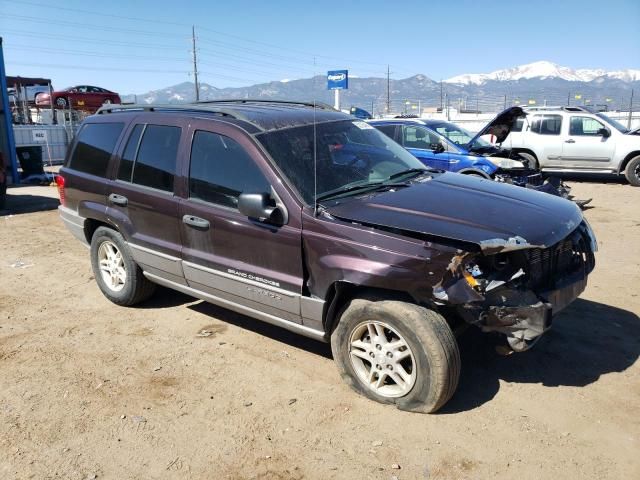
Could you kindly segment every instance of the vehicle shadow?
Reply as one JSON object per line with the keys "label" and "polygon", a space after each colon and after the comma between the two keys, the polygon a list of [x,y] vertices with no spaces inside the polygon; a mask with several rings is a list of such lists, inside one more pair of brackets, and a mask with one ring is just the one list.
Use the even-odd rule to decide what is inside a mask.
{"label": "vehicle shadow", "polygon": [[217,318],[226,323],[231,324],[269,338],[278,342],[287,344],[292,347],[301,349],[329,359],[333,358],[329,344],[320,341],[305,337],[299,334],[291,332],[281,327],[275,326],[264,322],[203,301],[188,306],[187,308],[206,315]]}
{"label": "vehicle shadow", "polygon": [[633,365],[640,355],[640,318],[632,312],[588,300],[578,299],[554,319],[554,326],[530,351],[504,356],[498,355],[494,347],[499,343],[476,329],[470,329],[459,340],[462,359],[462,369],[459,387],[453,398],[439,413],[450,414],[471,410],[491,400],[497,393],[500,387],[500,381],[523,383],[539,383],[545,386],[585,386],[595,382],[604,374],[623,371]]}
{"label": "vehicle shadow", "polygon": [[292,347],[301,349],[330,359],[332,358],[330,346],[326,343],[291,332],[281,327],[276,326],[198,299],[169,288],[158,286],[154,295],[147,300],[132,307],[139,309],[158,309],[178,307],[184,305],[189,309],[221,321],[253,332],[279,342],[287,344]]}
{"label": "vehicle shadow", "polygon": [[18,194],[12,193],[6,195],[6,199],[4,209],[0,210],[0,216],[9,215],[14,215],[28,213],[32,213],[40,211],[54,210],[58,207],[60,203],[58,199],[47,196],[34,195],[28,194]]}
{"label": "vehicle shadow", "polygon": [[623,175],[607,174],[586,174],[576,173],[554,172],[544,172],[545,177],[558,177],[566,181],[582,183],[599,183],[616,184],[629,185],[626,179]]}

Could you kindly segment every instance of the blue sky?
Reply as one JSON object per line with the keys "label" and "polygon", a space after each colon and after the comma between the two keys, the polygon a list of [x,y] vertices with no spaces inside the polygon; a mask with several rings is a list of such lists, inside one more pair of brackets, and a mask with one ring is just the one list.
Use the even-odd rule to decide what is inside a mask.
{"label": "blue sky", "polygon": [[195,24],[201,81],[219,87],[247,85],[273,80],[304,78],[332,69],[348,68],[353,76],[384,76],[389,63],[393,78],[405,78],[419,72],[437,80],[464,73],[481,73],[545,59],[571,68],[603,68],[610,70],[640,67],[640,0],[596,0],[541,2],[515,0],[505,1],[345,1],[339,2],[298,0],[224,1],[113,0],[106,2],[31,0],[0,0],[0,34],[4,39],[4,52],[8,75],[51,77],[57,89],[74,84],[93,84],[125,93],[139,93],[191,80],[191,24]]}

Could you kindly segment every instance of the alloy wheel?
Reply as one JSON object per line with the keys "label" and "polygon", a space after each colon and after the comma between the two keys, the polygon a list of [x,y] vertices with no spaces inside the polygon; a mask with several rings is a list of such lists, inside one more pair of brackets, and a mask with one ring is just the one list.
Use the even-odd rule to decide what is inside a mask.
{"label": "alloy wheel", "polygon": [[115,244],[109,241],[103,241],[98,248],[98,261],[101,277],[105,285],[111,290],[115,292],[121,291],[125,286],[127,278],[126,268],[122,254]]}
{"label": "alloy wheel", "polygon": [[379,395],[390,398],[401,397],[409,393],[415,384],[417,375],[415,358],[406,340],[394,329],[384,322],[376,321],[366,321],[361,323],[353,330],[349,340],[349,357],[352,365],[359,379],[369,388]]}

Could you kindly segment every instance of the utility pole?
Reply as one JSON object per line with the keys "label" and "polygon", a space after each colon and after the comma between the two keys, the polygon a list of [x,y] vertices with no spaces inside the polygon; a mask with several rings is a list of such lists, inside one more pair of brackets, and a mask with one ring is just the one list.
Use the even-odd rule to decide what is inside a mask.
{"label": "utility pole", "polygon": [[628,122],[627,128],[630,129],[631,129],[632,116],[633,106],[633,99],[634,91],[632,88],[631,92],[630,103],[629,107]]}
{"label": "utility pole", "polygon": [[568,91],[567,102],[567,106],[570,106],[570,97],[571,93],[569,92]]}
{"label": "utility pole", "polygon": [[390,113],[390,68],[388,64],[387,73],[387,113]]}
{"label": "utility pole", "polygon": [[443,82],[441,78],[440,85],[440,109],[442,112],[444,108],[443,99]]}
{"label": "utility pole", "polygon": [[503,109],[506,110],[507,106],[507,96],[505,93],[504,98],[504,105]]}
{"label": "utility pole", "polygon": [[199,88],[198,77],[197,64],[196,43],[195,30],[195,26],[192,26],[192,44],[193,64],[193,68],[195,87],[195,98],[197,103],[200,100],[199,95]]}

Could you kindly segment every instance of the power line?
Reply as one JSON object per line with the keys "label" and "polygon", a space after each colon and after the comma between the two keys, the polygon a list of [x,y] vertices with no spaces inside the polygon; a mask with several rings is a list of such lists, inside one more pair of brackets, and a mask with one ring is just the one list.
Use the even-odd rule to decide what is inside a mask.
{"label": "power line", "polygon": [[90,43],[104,45],[109,45],[129,47],[146,48],[161,50],[169,49],[178,50],[185,50],[185,47],[178,47],[174,45],[158,44],[154,44],[134,43],[126,41],[100,40],[96,39],[94,40],[84,37],[55,34],[43,34],[23,33],[25,32],[9,29],[4,29],[2,33],[10,33],[14,35],[35,38],[46,38],[78,41],[82,43]]}
{"label": "power line", "polygon": [[[250,43],[266,46],[272,48],[294,52],[309,58],[314,57],[320,57],[329,60],[343,62],[351,64],[372,65],[383,67],[382,63],[350,59],[314,54],[290,48],[286,46],[267,43],[254,40],[244,37],[212,29],[207,27],[196,25],[201,30]],[[130,21],[151,23],[168,25],[186,27],[191,25],[175,22],[169,22],[144,18],[127,16],[112,14],[101,12],[101,16],[115,18]],[[64,7],[22,0],[21,4],[66,11],[84,13],[95,17],[95,11]],[[165,36],[170,35],[165,32],[147,32],[137,30],[135,31],[141,34],[161,35]],[[16,5],[11,0],[0,0],[0,2]],[[106,28],[115,29],[116,27],[94,26],[91,28]],[[50,23],[50,19],[46,18],[41,20]],[[78,26],[83,26],[87,24],[78,24]],[[33,19],[38,17],[29,17]]]}
{"label": "power line", "polygon": [[109,71],[120,72],[131,72],[154,73],[175,73],[188,74],[189,70],[168,70],[164,69],[160,70],[156,69],[133,69],[113,67],[100,67],[89,65],[73,65],[59,64],[37,63],[20,62],[18,61],[11,64],[18,65],[36,67],[44,67],[58,69],[62,68],[66,69],[89,70]]}

